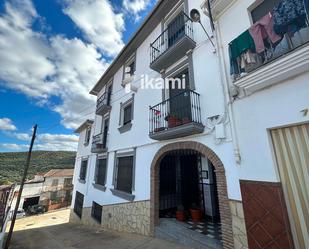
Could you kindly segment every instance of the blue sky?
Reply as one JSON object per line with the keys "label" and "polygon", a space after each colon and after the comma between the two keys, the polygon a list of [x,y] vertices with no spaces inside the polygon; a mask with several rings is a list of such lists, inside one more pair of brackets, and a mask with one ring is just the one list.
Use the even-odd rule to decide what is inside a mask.
{"label": "blue sky", "polygon": [[72,132],[86,118],[92,118],[94,111],[95,98],[88,93],[121,49],[128,41],[143,19],[155,4],[156,0],[43,0],[5,0],[0,3],[0,143],[0,151],[26,151],[28,147],[32,126],[37,123],[39,127],[35,150],[76,150],[78,136]]}

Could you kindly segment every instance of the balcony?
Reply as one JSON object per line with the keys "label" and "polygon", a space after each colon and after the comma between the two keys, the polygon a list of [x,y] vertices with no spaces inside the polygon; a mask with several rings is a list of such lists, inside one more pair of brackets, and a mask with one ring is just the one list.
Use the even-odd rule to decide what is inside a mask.
{"label": "balcony", "polygon": [[237,59],[240,63],[234,63],[233,74],[230,75],[233,75],[234,85],[242,89],[245,95],[249,95],[257,91],[274,85],[303,73],[309,70],[309,28],[307,27],[299,30],[292,36],[288,33],[284,34],[277,44],[272,44],[270,41],[264,40],[265,51],[261,53],[253,53],[255,63],[243,65],[240,64],[242,59],[241,56]]}
{"label": "balcony", "polygon": [[93,153],[103,153],[107,151],[106,143],[107,139],[107,133],[106,133],[105,137],[103,133],[102,133],[95,136],[93,136],[91,151]]}
{"label": "balcony", "polygon": [[162,33],[150,46],[150,68],[158,72],[160,72],[167,68],[180,59],[190,50],[195,48],[196,44],[193,38],[193,27],[192,20],[183,12],[175,18]]}
{"label": "balcony", "polygon": [[156,105],[150,108],[150,130],[149,137],[155,140],[165,140],[188,136],[191,135],[201,133],[204,131],[204,127],[202,123],[201,114],[200,102],[199,98],[199,94],[193,91],[189,90],[185,90],[179,94]]}
{"label": "balcony", "polygon": [[99,115],[103,116],[104,115],[111,110],[110,101],[110,94],[105,93],[97,100],[96,113],[98,115]]}

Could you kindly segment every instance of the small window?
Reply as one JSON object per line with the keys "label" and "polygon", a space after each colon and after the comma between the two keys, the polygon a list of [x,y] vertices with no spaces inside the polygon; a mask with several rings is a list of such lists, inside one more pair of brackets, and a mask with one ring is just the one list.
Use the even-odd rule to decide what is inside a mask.
{"label": "small window", "polygon": [[88,160],[84,160],[81,162],[80,175],[80,180],[84,181],[86,180],[86,176],[87,168]]}
{"label": "small window", "polygon": [[58,186],[58,184],[59,180],[57,179],[53,179],[52,182],[52,186]]}
{"label": "small window", "polygon": [[105,186],[106,181],[107,165],[107,159],[105,158],[103,159],[98,159],[97,162],[96,167],[95,184],[102,185],[100,186]]}
{"label": "small window", "polygon": [[78,217],[80,217],[81,219],[82,215],[83,205],[84,199],[84,195],[77,191],[76,193],[74,207],[74,211]]}
{"label": "small window", "polygon": [[95,202],[93,202],[91,215],[97,222],[101,223],[102,215],[102,206],[98,204]]}
{"label": "small window", "polygon": [[64,186],[67,186],[65,187],[70,186],[72,185],[72,178],[65,178],[64,181]]}
{"label": "small window", "polygon": [[131,193],[132,193],[133,181],[133,169],[134,157],[132,156],[129,156],[125,157],[118,157],[117,160],[117,170],[115,184],[116,182],[116,189],[124,192]]}
{"label": "small window", "polygon": [[128,104],[130,105],[125,106],[123,110],[123,125],[125,125],[131,123],[132,119],[132,104]]}
{"label": "small window", "polygon": [[51,191],[50,198],[53,202],[54,201],[57,199],[57,191],[53,191],[52,193]]}
{"label": "small window", "polygon": [[136,58],[134,54],[125,64],[124,67],[124,77],[122,78],[127,79],[131,77],[134,76],[136,68]]}
{"label": "small window", "polygon": [[84,143],[86,147],[88,144],[89,144],[91,135],[91,128],[87,128],[85,136],[85,142]]}

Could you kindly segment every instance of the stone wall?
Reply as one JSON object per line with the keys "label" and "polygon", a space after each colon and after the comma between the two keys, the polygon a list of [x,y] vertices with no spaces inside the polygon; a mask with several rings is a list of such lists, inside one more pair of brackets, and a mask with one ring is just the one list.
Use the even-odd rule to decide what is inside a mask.
{"label": "stone wall", "polygon": [[83,208],[82,219],[80,219],[71,209],[70,220],[71,223],[80,224],[86,225],[92,227],[104,228],[122,232],[142,234],[143,235],[150,236],[150,201],[140,201],[136,202],[126,203],[121,204],[107,205],[103,206],[102,211],[102,220],[101,225],[91,217],[91,208]]}
{"label": "stone wall", "polygon": [[229,202],[232,215],[232,221],[233,233],[234,245],[235,249],[248,249],[248,244],[246,230],[244,216],[243,207],[242,202],[234,200],[230,200]]}

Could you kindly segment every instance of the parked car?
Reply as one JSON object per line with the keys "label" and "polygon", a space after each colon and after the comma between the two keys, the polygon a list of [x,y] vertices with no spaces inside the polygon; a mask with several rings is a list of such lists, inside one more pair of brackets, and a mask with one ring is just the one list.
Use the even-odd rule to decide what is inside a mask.
{"label": "parked car", "polygon": [[[26,214],[24,210],[25,209],[18,209],[17,213],[16,214],[16,219],[18,219],[22,218],[26,216]],[[13,209],[10,213],[10,219],[12,219],[14,211]]]}
{"label": "parked car", "polygon": [[41,214],[45,212],[45,209],[43,205],[41,205],[37,204],[37,205],[30,206],[28,209],[28,213],[31,215],[37,214]]}

